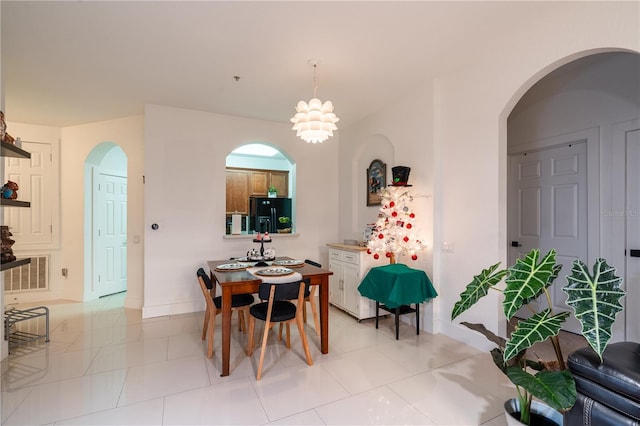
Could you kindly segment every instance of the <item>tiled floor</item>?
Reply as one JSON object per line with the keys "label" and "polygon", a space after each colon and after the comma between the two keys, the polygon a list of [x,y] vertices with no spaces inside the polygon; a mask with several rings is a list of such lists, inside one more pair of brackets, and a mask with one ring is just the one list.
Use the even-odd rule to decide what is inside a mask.
{"label": "tiled floor", "polygon": [[[247,337],[233,327],[231,376],[221,377],[219,320],[213,359],[205,358],[206,344],[200,340],[203,312],[143,320],[140,311],[123,309],[124,295],[117,295],[86,303],[51,304],[51,342],[15,348],[3,363],[1,425],[181,425],[185,424],[322,425],[416,424],[427,425],[505,425],[502,403],[515,395],[512,386],[493,364],[488,355],[444,336],[424,333],[416,337],[415,329],[405,324],[401,326],[399,342],[395,340],[392,318],[384,319],[378,331],[371,320],[360,322],[336,309],[330,309],[330,353],[322,356],[311,320],[307,326],[314,366],[306,365],[296,329],[292,327],[292,349],[288,350],[274,338],[270,339],[262,379],[257,382],[254,377],[260,348],[249,359],[244,352]],[[261,338],[259,324],[255,340]]]}

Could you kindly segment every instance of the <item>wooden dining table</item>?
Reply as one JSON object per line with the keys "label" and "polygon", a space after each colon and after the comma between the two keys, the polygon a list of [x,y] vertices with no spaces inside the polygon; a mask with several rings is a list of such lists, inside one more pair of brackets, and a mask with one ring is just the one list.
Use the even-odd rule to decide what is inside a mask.
{"label": "wooden dining table", "polygon": [[[212,281],[217,283],[221,286],[222,308],[222,376],[229,376],[231,329],[231,303],[232,295],[246,293],[257,293],[262,280],[245,270],[227,271],[215,270],[218,265],[230,263],[230,260],[210,260],[208,264]],[[328,338],[329,334],[328,316],[329,308],[329,276],[333,274],[330,270],[324,269],[305,263],[302,267],[291,268],[306,278],[310,278],[310,285],[317,285],[319,289],[321,353],[325,354],[329,352]],[[288,257],[277,257],[276,260],[285,259],[291,259]]]}

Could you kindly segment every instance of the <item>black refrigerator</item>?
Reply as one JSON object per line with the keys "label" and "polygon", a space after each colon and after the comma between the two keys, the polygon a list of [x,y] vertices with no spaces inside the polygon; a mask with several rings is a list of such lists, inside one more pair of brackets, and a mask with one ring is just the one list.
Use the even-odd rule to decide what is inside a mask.
{"label": "black refrigerator", "polygon": [[279,217],[288,217],[291,221],[291,198],[285,198],[250,197],[250,216],[249,220],[250,224],[250,231],[260,232],[261,233],[268,232],[273,234],[277,233],[277,229],[290,228],[292,223],[280,223]]}

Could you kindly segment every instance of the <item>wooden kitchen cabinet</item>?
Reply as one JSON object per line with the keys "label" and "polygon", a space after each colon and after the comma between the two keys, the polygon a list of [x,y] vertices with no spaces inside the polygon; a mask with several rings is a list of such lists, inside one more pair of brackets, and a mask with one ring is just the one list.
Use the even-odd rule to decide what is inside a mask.
{"label": "wooden kitchen cabinet", "polygon": [[277,187],[277,193],[278,197],[288,197],[288,171],[269,171],[269,185]]}
{"label": "wooden kitchen cabinet", "polygon": [[246,215],[249,214],[249,196],[267,197],[267,190],[270,185],[275,186],[278,190],[277,197],[288,197],[288,171],[267,170],[234,168],[226,168],[226,214],[229,215],[235,212]]}
{"label": "wooden kitchen cabinet", "polygon": [[229,215],[237,212],[241,214],[248,215],[249,213],[249,175],[245,170],[227,169],[226,172],[226,214]]}

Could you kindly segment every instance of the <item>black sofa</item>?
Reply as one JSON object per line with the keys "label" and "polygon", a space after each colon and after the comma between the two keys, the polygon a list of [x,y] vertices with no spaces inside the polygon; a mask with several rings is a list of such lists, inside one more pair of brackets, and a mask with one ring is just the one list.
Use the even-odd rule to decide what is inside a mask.
{"label": "black sofa", "polygon": [[573,408],[564,414],[564,426],[614,426],[629,425],[640,426],[640,343],[628,342],[620,342],[608,345],[603,355],[602,364],[596,353],[589,347],[578,350],[569,355],[568,366],[573,375],[576,382],[577,400]]}

